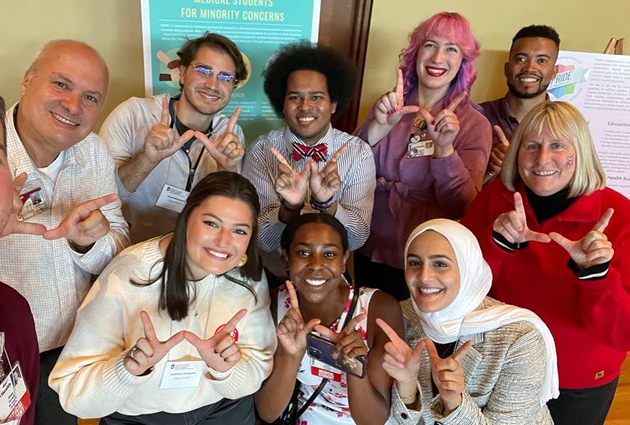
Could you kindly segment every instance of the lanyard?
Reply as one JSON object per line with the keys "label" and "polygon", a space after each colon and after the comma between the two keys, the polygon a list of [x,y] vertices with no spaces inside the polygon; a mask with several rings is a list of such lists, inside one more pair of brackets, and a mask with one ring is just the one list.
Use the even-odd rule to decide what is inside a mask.
{"label": "lanyard", "polygon": [[195,175],[197,169],[205,150],[205,146],[204,146],[201,151],[198,157],[194,166],[193,168],[192,163],[192,162],[188,154],[189,150],[184,150],[185,153],[189,163],[189,173],[185,191],[190,192]]}
{"label": "lanyard", "polygon": [[[182,146],[181,149],[186,155],[189,165],[189,170],[187,182],[185,189],[188,193],[191,190],[195,175],[202,157],[205,151],[205,146],[203,146],[194,166],[189,155],[192,144],[196,139],[194,136]],[[177,118],[175,110],[175,101],[180,98],[171,98],[169,104],[169,111],[171,118],[171,128],[176,128],[178,121],[183,127],[183,125]],[[209,129],[206,130],[206,134],[209,138],[212,133],[212,122],[211,120]]]}

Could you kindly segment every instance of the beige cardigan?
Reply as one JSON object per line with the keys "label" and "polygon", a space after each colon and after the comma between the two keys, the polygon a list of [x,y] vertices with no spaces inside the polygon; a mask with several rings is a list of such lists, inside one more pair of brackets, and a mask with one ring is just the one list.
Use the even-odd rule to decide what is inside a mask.
{"label": "beige cardigan", "polygon": [[[230,281],[224,276],[209,276],[195,283],[196,299],[190,306],[188,316],[180,321],[172,321],[168,314],[157,309],[161,286],[159,282],[149,285],[132,285],[128,279],[144,282],[160,273],[162,257],[157,238],[130,247],[113,260],[94,284],[78,313],[74,329],[49,379],[49,384],[59,395],[61,406],[68,412],[80,417],[104,417],[116,411],[131,416],[160,412],[183,413],[217,402],[225,398],[236,399],[253,394],[270,374],[277,340],[269,306],[270,301],[266,279],[248,282],[257,295],[257,302],[248,290]],[[134,376],[125,369],[123,361],[126,354],[144,334],[139,312],[145,310],[152,320],[158,339],[163,341],[184,328],[205,339],[210,337],[242,308],[247,308],[247,314],[237,325],[242,358],[232,369],[232,373],[223,380],[213,380],[205,374],[196,388],[159,389],[167,361],[201,360],[198,350],[187,341],[181,342],[156,364],[153,372],[145,376]]]}
{"label": "beige cardigan", "polygon": [[[391,423],[402,425],[422,424],[463,425],[550,425],[554,423],[546,406],[540,406],[540,393],[545,373],[544,342],[539,332],[527,322],[516,322],[485,333],[464,336],[458,340],[457,347],[468,340],[473,340],[473,346],[462,359],[461,364],[465,374],[465,388],[462,404],[447,416],[443,416],[444,405],[439,394],[434,398],[432,391],[429,357],[425,349],[422,355],[422,365],[419,373],[418,380],[421,396],[416,406],[405,406],[398,394],[394,385],[392,389],[392,405],[389,419]],[[421,324],[410,300],[401,302],[405,325],[405,338],[410,347],[414,347],[422,340],[427,338],[422,329]],[[484,309],[501,303],[487,296],[479,308]]]}

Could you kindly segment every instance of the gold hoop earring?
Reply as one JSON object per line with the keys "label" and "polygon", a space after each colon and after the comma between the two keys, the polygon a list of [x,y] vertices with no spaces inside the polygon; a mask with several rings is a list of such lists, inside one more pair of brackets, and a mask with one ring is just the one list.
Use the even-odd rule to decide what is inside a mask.
{"label": "gold hoop earring", "polygon": [[245,253],[242,259],[241,259],[237,265],[237,267],[242,267],[247,263],[248,259],[247,253],[246,255]]}

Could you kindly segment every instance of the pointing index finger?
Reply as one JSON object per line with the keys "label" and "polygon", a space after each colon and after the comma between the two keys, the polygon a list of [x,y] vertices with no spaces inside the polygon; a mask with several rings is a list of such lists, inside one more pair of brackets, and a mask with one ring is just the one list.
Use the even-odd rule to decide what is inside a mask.
{"label": "pointing index finger", "polygon": [[446,109],[453,111],[457,108],[464,98],[468,95],[467,91],[464,90],[450,103]]}
{"label": "pointing index finger", "polygon": [[292,308],[298,311],[299,311],[299,304],[297,294],[293,285],[291,281],[287,279],[286,284],[286,286],[289,293],[290,303]]}
{"label": "pointing index finger", "polygon": [[471,347],[472,347],[473,343],[471,340],[468,340],[457,349],[452,356],[453,359],[459,362],[466,354]]}
{"label": "pointing index finger", "polygon": [[350,334],[352,331],[356,330],[356,328],[359,324],[359,323],[367,318],[367,314],[363,313],[361,313],[350,320],[346,326],[341,332],[346,334]]}
{"label": "pointing index finger", "polygon": [[286,159],[276,148],[272,147],[269,148],[273,155],[277,158],[280,163],[285,165],[291,168]]}
{"label": "pointing index finger", "polygon": [[170,119],[169,100],[169,96],[165,95],[162,100],[162,110],[161,114],[160,123],[168,127],[170,123]]}
{"label": "pointing index finger", "polygon": [[425,347],[429,356],[430,360],[430,361],[432,365],[438,361],[442,359],[441,358],[438,354],[434,343],[431,339],[427,338],[425,341]]}
{"label": "pointing index finger", "polygon": [[229,320],[223,329],[223,332],[227,333],[231,333],[234,329],[238,323],[247,313],[247,309],[241,309]]}
{"label": "pointing index finger", "polygon": [[402,69],[399,68],[397,71],[396,96],[397,94],[398,100],[401,100],[403,96],[404,90],[404,82]]}
{"label": "pointing index finger", "polygon": [[348,148],[348,144],[344,144],[335,152],[331,158],[330,162],[337,162],[338,160],[341,156]]}
{"label": "pointing index finger", "polygon": [[104,206],[114,202],[119,199],[117,194],[114,193],[106,195],[87,201],[81,206],[89,211],[94,211]]}
{"label": "pointing index finger", "polygon": [[519,216],[520,217],[521,217],[524,221],[526,216],[523,202],[522,197],[519,192],[514,192],[514,204],[515,210]]}
{"label": "pointing index finger", "polygon": [[234,125],[235,125],[241,112],[241,108],[240,107],[236,107],[231,116],[227,124],[226,131],[227,132],[233,132]]}
{"label": "pointing index finger", "polygon": [[602,232],[606,229],[614,212],[613,208],[608,208],[594,227],[593,230],[597,231]]}
{"label": "pointing index finger", "polygon": [[376,321],[377,325],[381,328],[388,338],[395,344],[402,340],[391,326],[390,326],[383,320],[377,317]]}
{"label": "pointing index finger", "polygon": [[150,317],[146,311],[141,311],[140,315],[143,326],[144,334],[146,338],[150,341],[156,340],[156,335],[154,327],[150,318]]}
{"label": "pointing index finger", "polygon": [[497,125],[494,125],[493,127],[496,133],[498,138],[499,138],[500,142],[507,146],[510,144],[501,127]]}

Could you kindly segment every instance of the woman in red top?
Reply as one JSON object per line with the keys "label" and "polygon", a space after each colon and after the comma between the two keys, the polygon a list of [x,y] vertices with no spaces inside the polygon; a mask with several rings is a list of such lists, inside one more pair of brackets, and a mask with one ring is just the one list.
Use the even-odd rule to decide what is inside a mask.
{"label": "woman in red top", "polygon": [[486,187],[472,205],[461,222],[478,236],[485,257],[493,270],[494,282],[490,295],[502,301],[532,310],[546,322],[556,341],[560,382],[560,397],[548,403],[555,424],[603,424],[614,395],[622,363],[630,346],[630,264],[627,260],[630,249],[630,200],[606,186],[606,176],[597,155],[586,121],[575,107],[563,102],[548,102],[535,107],[525,118],[514,135],[504,161],[501,178]]}

